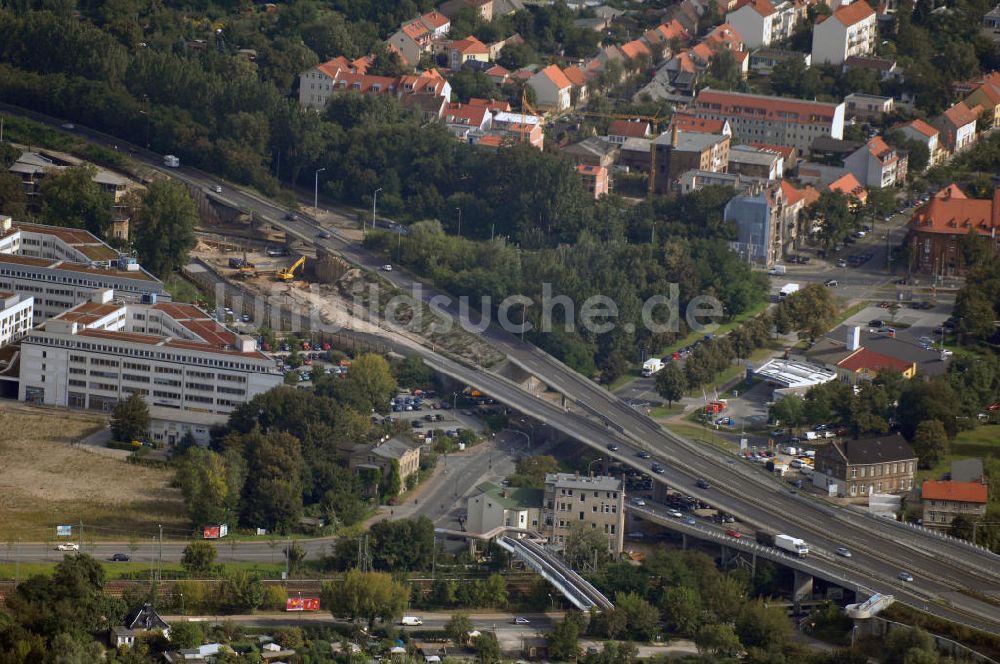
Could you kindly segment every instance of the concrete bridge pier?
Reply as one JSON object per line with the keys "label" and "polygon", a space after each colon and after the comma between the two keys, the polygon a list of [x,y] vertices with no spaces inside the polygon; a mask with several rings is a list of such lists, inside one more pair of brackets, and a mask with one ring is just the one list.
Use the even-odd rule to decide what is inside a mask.
{"label": "concrete bridge pier", "polygon": [[798,570],[794,570],[793,589],[792,593],[795,612],[797,615],[800,611],[800,601],[812,599],[814,579],[812,575]]}

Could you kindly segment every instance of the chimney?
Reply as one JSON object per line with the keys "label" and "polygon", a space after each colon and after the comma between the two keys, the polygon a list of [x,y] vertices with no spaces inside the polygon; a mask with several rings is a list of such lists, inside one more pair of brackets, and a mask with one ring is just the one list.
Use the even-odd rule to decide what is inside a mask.
{"label": "chimney", "polygon": [[847,337],[846,342],[847,346],[847,350],[854,351],[858,350],[860,347],[860,326],[852,326],[847,328]]}
{"label": "chimney", "polygon": [[671,129],[671,146],[674,148],[678,147],[679,133],[678,129],[675,124]]}

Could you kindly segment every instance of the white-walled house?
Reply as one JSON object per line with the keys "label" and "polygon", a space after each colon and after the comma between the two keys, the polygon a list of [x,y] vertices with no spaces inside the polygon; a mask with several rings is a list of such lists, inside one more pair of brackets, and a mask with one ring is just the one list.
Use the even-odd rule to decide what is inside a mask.
{"label": "white-walled house", "polygon": [[851,4],[840,7],[830,15],[818,20],[813,28],[812,53],[812,65],[832,64],[841,65],[848,57],[869,55],[874,52],[877,35],[876,26],[877,18],[875,12],[865,0],[857,0]]}
{"label": "white-walled house", "polygon": [[557,65],[552,64],[533,75],[527,83],[535,93],[536,105],[539,109],[561,111],[570,107],[572,103],[571,95],[572,83]]}

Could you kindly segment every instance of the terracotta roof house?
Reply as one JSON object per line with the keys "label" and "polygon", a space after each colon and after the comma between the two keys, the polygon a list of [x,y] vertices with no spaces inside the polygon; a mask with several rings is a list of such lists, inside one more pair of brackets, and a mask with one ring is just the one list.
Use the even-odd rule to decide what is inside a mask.
{"label": "terracotta roof house", "polygon": [[867,187],[879,189],[905,184],[908,160],[907,153],[896,149],[890,146],[878,135],[868,140],[866,144],[844,159],[844,166],[862,183]]}
{"label": "terracotta roof house", "polygon": [[552,64],[539,71],[530,78],[527,83],[535,92],[536,106],[540,109],[545,110],[562,111],[570,107],[572,102],[571,93],[573,85],[560,68],[556,65]]}
{"label": "terracotta roof house", "polygon": [[589,195],[596,200],[602,196],[607,194],[609,190],[609,184],[608,169],[601,166],[595,166],[587,164],[578,164],[577,171]]}
{"label": "terracotta roof house", "polygon": [[867,201],[867,192],[864,187],[852,173],[848,172],[839,178],[830,183],[826,188],[830,191],[842,193],[852,199],[850,206],[855,209],[860,206],[863,206]]}
{"label": "terracotta roof house", "polygon": [[299,103],[307,108],[324,109],[330,97],[334,93],[351,92],[367,94],[390,94],[398,98],[412,94],[431,94],[450,99],[451,87],[447,81],[435,68],[418,74],[398,77],[371,76],[359,73],[352,73],[332,64],[334,60],[311,68],[300,75],[299,96]]}
{"label": "terracotta roof house", "polygon": [[884,370],[896,371],[906,378],[912,378],[916,373],[917,368],[915,362],[909,362],[877,353],[866,348],[860,348],[837,363],[838,373],[843,379],[853,384],[857,384],[862,380],[872,380],[877,377],[878,373]]}
{"label": "terracotta roof house", "polygon": [[940,133],[937,129],[921,119],[916,119],[892,126],[890,130],[900,130],[908,139],[918,141],[927,146],[929,157],[927,167],[937,164],[945,154],[941,147],[939,140]]}
{"label": "terracotta roof house", "polygon": [[449,68],[453,70],[459,70],[467,61],[474,60],[481,62],[488,62],[490,59],[490,52],[489,47],[474,36],[469,36],[463,39],[454,41],[448,44],[445,48],[448,55]]}
{"label": "terracotta roof house", "polygon": [[498,64],[495,64],[485,71],[485,75],[489,77],[497,87],[502,87],[510,77],[510,71]]}
{"label": "terracotta roof house", "polygon": [[945,149],[953,153],[961,152],[971,146],[976,141],[976,125],[982,108],[978,106],[970,107],[963,102],[959,102],[946,110],[942,115],[935,118],[932,124],[939,130],[940,134],[939,140]]}
{"label": "terracotta roof house", "polygon": [[695,115],[684,112],[675,112],[671,119],[668,130],[676,129],[683,132],[690,132],[716,134],[720,134],[728,136],[732,136],[732,132],[728,122],[723,119],[713,119],[701,118]]}
{"label": "terracotta roof house", "polygon": [[991,250],[996,257],[1000,259],[1000,238],[997,238],[1000,225],[1000,189],[995,191],[992,199],[968,199],[956,185],[951,185],[914,211],[910,221],[907,238],[914,260],[914,269],[926,273],[942,275],[959,275],[965,273],[964,254],[958,248],[961,239],[973,233]]}
{"label": "terracotta roof house", "polygon": [[924,527],[940,530],[948,530],[954,518],[960,515],[973,521],[985,517],[988,500],[988,486],[981,482],[935,481],[927,480],[921,486],[921,497],[923,508],[922,522]]}
{"label": "terracotta roof house", "polygon": [[652,133],[652,128],[648,121],[637,121],[618,119],[613,121],[608,125],[607,136],[609,141],[616,144],[621,145],[629,138],[649,138]]}
{"label": "terracotta roof house", "polygon": [[[587,86],[587,76],[583,69],[576,65],[573,65],[563,70],[563,74],[570,82],[574,89],[576,97],[575,103],[580,103],[586,101],[588,91]],[[571,94],[571,102],[572,100],[572,92]]]}

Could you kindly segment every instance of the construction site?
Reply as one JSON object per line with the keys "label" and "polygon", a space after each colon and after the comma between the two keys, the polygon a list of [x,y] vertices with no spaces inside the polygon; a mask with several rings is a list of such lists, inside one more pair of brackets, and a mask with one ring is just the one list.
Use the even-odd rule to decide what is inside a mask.
{"label": "construction site", "polygon": [[[267,326],[276,331],[304,331],[358,333],[390,338],[406,346],[430,344],[466,359],[489,367],[503,358],[475,335],[460,328],[438,331],[433,315],[423,302],[413,301],[390,305],[391,300],[405,294],[378,274],[353,267],[334,251],[287,235],[283,230],[226,206],[220,198],[199,191],[201,217],[197,244],[183,273],[203,291],[213,296],[218,310],[231,310],[232,322],[254,327]],[[342,215],[308,209],[310,215],[345,241],[360,241],[361,233],[354,221]]]}

